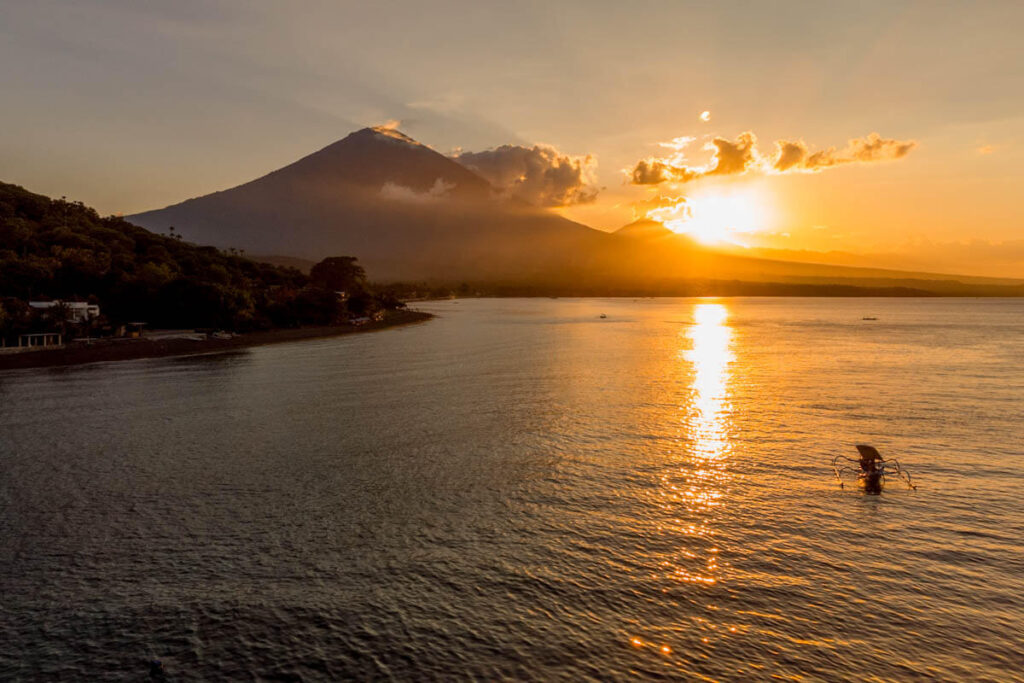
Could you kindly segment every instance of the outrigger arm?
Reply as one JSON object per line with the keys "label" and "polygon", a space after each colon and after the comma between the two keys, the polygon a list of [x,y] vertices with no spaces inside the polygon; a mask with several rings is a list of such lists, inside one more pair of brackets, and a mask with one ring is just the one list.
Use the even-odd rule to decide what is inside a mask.
{"label": "outrigger arm", "polygon": [[[903,480],[910,489],[916,490],[917,486],[912,481],[909,472],[903,469],[896,459],[886,460],[881,458],[876,449],[869,446],[857,446],[862,453],[866,451],[874,455],[874,463],[883,480],[886,474],[894,474]],[[841,455],[836,455],[832,462],[832,467],[834,474],[841,488],[845,488],[845,484],[842,478],[844,472],[856,473],[861,479],[869,473],[862,466],[862,461]],[[845,461],[851,465],[848,465],[839,461]]]}

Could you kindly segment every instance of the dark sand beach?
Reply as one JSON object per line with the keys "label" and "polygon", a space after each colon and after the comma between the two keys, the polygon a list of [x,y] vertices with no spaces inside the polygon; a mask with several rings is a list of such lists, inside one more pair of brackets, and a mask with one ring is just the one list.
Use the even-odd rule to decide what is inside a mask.
{"label": "dark sand beach", "polygon": [[388,311],[383,321],[372,321],[360,326],[350,324],[269,330],[242,334],[226,339],[208,338],[204,340],[170,339],[103,340],[88,346],[69,346],[48,350],[0,355],[0,370],[73,365],[89,363],[208,353],[269,344],[297,341],[373,331],[425,321],[433,317],[430,313],[411,310]]}

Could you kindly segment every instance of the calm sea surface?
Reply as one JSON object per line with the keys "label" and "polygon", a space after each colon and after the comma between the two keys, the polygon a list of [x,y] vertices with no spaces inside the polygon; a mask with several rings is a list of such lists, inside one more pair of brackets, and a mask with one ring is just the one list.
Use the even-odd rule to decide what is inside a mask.
{"label": "calm sea surface", "polygon": [[[142,680],[153,657],[163,661],[169,680],[336,679],[635,679],[1024,680],[1024,300],[738,299],[457,300],[422,305],[440,317],[425,324],[371,334],[258,348],[227,354],[0,373],[0,680]],[[912,471],[916,493],[892,478],[880,497],[837,487],[829,465],[836,454],[854,455],[855,443],[871,443]]]}

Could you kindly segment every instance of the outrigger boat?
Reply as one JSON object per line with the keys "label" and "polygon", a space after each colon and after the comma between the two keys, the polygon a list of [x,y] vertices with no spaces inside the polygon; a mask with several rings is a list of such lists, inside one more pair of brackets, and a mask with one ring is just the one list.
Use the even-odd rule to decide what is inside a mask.
{"label": "outrigger boat", "polygon": [[[889,460],[883,459],[877,449],[869,445],[855,445],[860,455],[859,460],[841,455],[835,457],[832,464],[834,473],[841,487],[844,487],[843,473],[857,473],[857,478],[866,493],[873,494],[880,494],[884,486],[886,474],[898,476],[906,483],[909,488],[916,490],[916,485],[912,484],[910,474],[905,471],[895,459]],[[855,466],[840,463],[844,460]]]}

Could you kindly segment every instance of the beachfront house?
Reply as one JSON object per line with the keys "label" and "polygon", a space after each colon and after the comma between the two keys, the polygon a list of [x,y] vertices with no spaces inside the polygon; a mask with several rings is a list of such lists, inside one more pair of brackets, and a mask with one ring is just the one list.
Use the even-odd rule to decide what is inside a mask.
{"label": "beachfront house", "polygon": [[66,321],[75,323],[84,322],[98,318],[100,314],[100,309],[98,305],[91,304],[84,302],[54,300],[52,301],[30,301],[29,306],[34,309],[41,310],[47,310],[62,305],[66,308]]}

